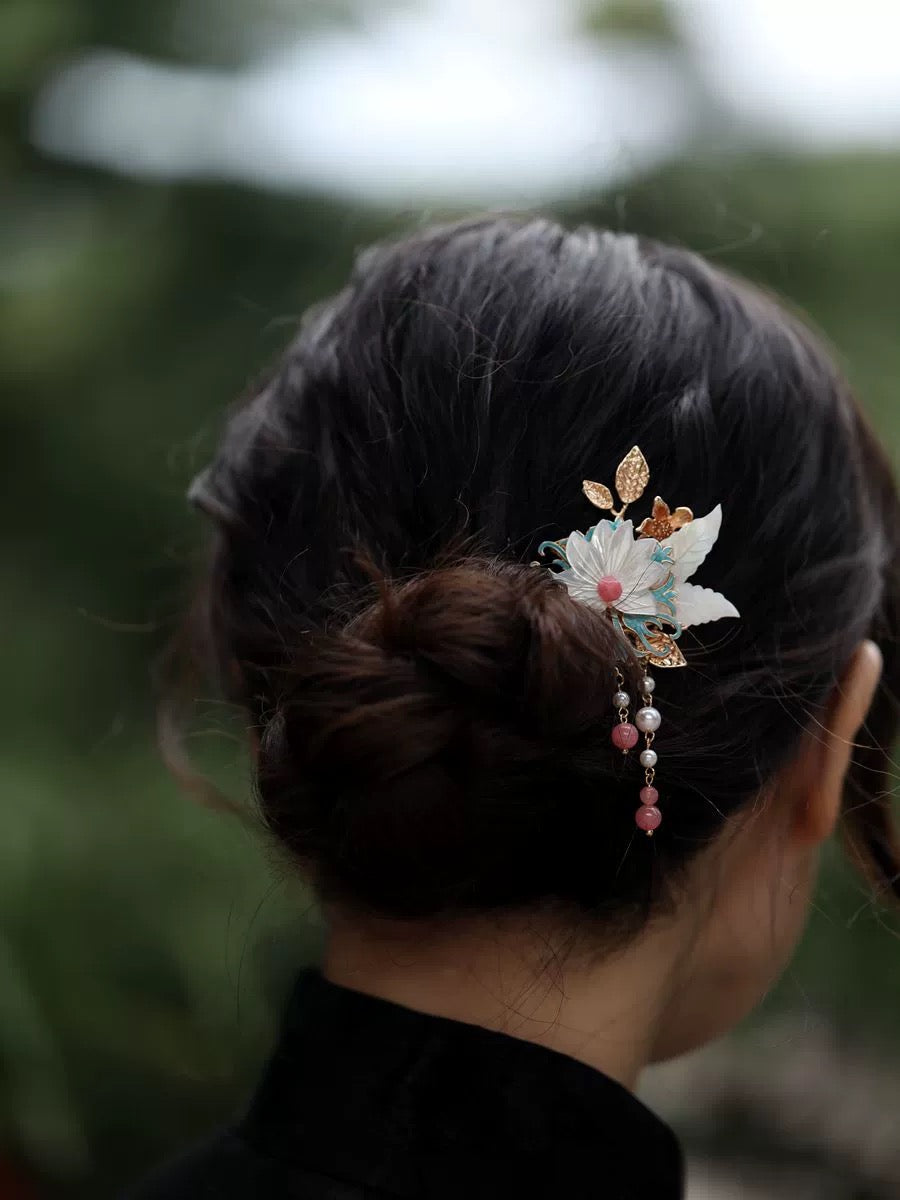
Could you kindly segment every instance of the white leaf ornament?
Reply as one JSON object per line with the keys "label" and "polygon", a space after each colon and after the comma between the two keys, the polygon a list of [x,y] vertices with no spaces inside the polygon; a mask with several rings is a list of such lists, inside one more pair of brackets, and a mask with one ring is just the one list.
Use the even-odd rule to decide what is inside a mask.
{"label": "white leaf ornament", "polygon": [[677,619],[683,628],[728,617],[740,617],[737,608],[721,594],[686,582],[701,565],[717,540],[721,528],[722,512],[721,505],[717,505],[706,517],[696,519],[674,533],[661,544],[671,552],[673,573],[677,587],[676,608]]}
{"label": "white leaf ornament", "polygon": [[736,607],[720,593],[710,589],[683,582],[678,588],[676,605],[677,617],[683,628],[729,617],[736,618],[740,615]]}
{"label": "white leaf ornament", "polygon": [[718,537],[721,525],[722,513],[721,505],[717,505],[711,512],[704,517],[695,519],[660,543],[670,550],[673,562],[672,570],[677,583],[682,583],[692,576],[705,559]]}

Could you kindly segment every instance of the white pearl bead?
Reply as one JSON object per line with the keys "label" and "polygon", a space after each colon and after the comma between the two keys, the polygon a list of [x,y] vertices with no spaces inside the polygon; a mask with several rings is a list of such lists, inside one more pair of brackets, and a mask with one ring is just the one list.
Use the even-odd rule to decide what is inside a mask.
{"label": "white pearl bead", "polygon": [[639,709],[636,714],[635,721],[637,728],[643,732],[654,732],[659,729],[661,722],[661,715],[655,707],[647,706]]}
{"label": "white pearl bead", "polygon": [[630,707],[631,699],[628,693],[624,691],[616,691],[613,696],[613,703],[616,708],[625,708]]}
{"label": "white pearl bead", "polygon": [[640,752],[639,758],[641,766],[645,768],[654,768],[658,760],[658,754],[652,749],[646,749]]}
{"label": "white pearl bead", "polygon": [[641,689],[643,694],[652,694],[655,689],[655,680],[649,675],[645,675],[642,681]]}

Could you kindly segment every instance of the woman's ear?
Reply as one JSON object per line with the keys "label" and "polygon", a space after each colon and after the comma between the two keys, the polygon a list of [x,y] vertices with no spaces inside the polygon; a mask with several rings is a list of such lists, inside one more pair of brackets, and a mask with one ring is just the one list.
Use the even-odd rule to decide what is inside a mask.
{"label": "woman's ear", "polygon": [[815,726],[809,735],[806,749],[801,756],[794,779],[796,800],[792,830],[798,843],[807,846],[818,845],[831,835],[839,817],[846,775],[850,764],[854,743],[871,705],[881,674],[883,661],[880,650],[872,641],[866,640],[859,645],[830,699],[823,722]]}

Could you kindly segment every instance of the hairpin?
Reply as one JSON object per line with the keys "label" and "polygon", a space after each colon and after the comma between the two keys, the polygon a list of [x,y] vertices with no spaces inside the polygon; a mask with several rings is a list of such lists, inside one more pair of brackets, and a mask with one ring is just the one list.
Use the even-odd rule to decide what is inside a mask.
{"label": "hairpin", "polygon": [[583,533],[574,530],[566,539],[542,542],[538,553],[549,557],[553,578],[565,586],[574,600],[606,615],[645,669],[641,685],[642,705],[630,721],[631,698],[625,690],[625,677],[618,665],[615,669],[616,688],[612,700],[619,716],[611,734],[613,745],[626,756],[645,737],[639,760],[645,774],[634,822],[650,837],[662,821],[655,782],[658,756],[653,744],[662,719],[654,700],[655,682],[648,668],[675,668],[687,665],[677,642],[684,628],[740,614],[722,594],[687,582],[700,566],[717,540],[722,520],[721,505],[696,520],[688,507],[671,508],[657,495],[650,514],[635,530],[632,520],[624,520],[626,509],[643,495],[649,481],[649,466],[637,445],[630,450],[616,470],[615,487],[620,507],[616,510],[613,494],[605,484],[585,480],[582,491],[593,505],[612,514]]}

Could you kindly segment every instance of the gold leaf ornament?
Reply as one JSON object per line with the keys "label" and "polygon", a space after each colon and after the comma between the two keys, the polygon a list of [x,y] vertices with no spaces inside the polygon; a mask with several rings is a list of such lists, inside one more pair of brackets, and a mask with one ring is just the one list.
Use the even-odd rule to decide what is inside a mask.
{"label": "gold leaf ornament", "polygon": [[674,639],[668,633],[662,633],[650,635],[649,640],[654,650],[647,657],[650,664],[660,668],[676,668],[686,666],[686,661],[680,649]]}
{"label": "gold leaf ornament", "polygon": [[644,641],[631,629],[620,620],[616,623],[620,631],[631,644],[637,655],[652,666],[660,668],[676,668],[686,666],[686,661],[676,641],[678,634],[677,628],[673,626],[674,635],[663,629],[663,620],[650,618],[645,621]]}
{"label": "gold leaf ornament", "polygon": [[620,463],[616,471],[615,484],[616,490],[621,501],[625,505],[633,503],[641,497],[649,481],[650,473],[648,465],[642,453],[638,447],[634,446]]}
{"label": "gold leaf ornament", "polygon": [[614,502],[613,497],[609,489],[603,484],[588,480],[583,481],[583,491],[585,495],[592,504],[599,509],[608,510],[613,508]]}

